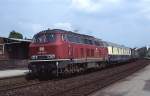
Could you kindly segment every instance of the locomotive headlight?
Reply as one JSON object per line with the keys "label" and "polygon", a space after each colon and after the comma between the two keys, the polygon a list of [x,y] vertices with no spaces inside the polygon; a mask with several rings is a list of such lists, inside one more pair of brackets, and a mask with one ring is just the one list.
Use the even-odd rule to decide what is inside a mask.
{"label": "locomotive headlight", "polygon": [[54,59],[55,57],[55,55],[53,54],[49,55],[46,57],[49,59]]}

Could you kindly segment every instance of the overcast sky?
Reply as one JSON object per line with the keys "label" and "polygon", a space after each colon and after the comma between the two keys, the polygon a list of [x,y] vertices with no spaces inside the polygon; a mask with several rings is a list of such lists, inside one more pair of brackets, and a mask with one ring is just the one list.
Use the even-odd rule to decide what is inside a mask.
{"label": "overcast sky", "polygon": [[79,33],[89,34],[101,39],[121,44],[123,44],[130,47],[136,47],[134,46],[140,47],[145,45],[150,44],[150,0],[0,0],[0,36],[4,36],[7,37],[10,31],[14,30],[20,32],[25,36],[31,39],[33,35],[38,32],[45,29],[52,28],[60,28],[68,30],[79,30]]}

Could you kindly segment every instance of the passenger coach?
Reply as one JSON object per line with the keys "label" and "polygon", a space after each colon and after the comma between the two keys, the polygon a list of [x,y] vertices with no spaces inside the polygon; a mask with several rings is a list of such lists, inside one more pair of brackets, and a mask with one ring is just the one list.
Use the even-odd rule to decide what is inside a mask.
{"label": "passenger coach", "polygon": [[109,62],[114,63],[116,63],[128,61],[131,59],[131,48],[126,47],[123,45],[119,45],[114,43],[108,42],[104,42],[106,45],[108,50]]}

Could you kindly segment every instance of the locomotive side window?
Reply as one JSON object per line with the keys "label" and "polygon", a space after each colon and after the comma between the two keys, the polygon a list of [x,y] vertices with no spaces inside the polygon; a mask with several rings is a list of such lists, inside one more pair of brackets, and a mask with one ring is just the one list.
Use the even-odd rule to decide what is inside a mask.
{"label": "locomotive side window", "polygon": [[78,43],[82,43],[82,39],[78,36],[72,34],[68,34],[67,37],[70,42]]}
{"label": "locomotive side window", "polygon": [[67,41],[68,41],[67,35],[66,34],[62,34],[62,40]]}
{"label": "locomotive side window", "polygon": [[103,42],[101,41],[99,42],[100,46],[104,46]]}
{"label": "locomotive side window", "polygon": [[81,38],[77,36],[76,37],[77,42],[76,40],[77,43],[82,43],[81,40]]}
{"label": "locomotive side window", "polygon": [[84,39],[84,44],[88,44],[88,40],[86,39]]}
{"label": "locomotive side window", "polygon": [[80,37],[80,41],[82,44],[86,44],[84,42],[84,38],[82,37]]}
{"label": "locomotive side window", "polygon": [[90,45],[94,45],[93,44],[92,40],[88,40]]}
{"label": "locomotive side window", "polygon": [[40,43],[53,42],[56,40],[56,35],[51,33],[49,34],[39,34],[34,36],[33,41],[35,43]]}
{"label": "locomotive side window", "polygon": [[71,42],[75,41],[73,40],[73,36],[70,34],[68,34],[67,37],[70,42]]}
{"label": "locomotive side window", "polygon": [[48,34],[47,33],[46,38],[48,42],[52,42],[55,41],[55,37],[56,38],[54,34]]}
{"label": "locomotive side window", "polygon": [[81,36],[80,36],[73,34],[67,34],[67,37],[68,41],[76,43],[85,44],[93,45],[94,43],[94,41]]}
{"label": "locomotive side window", "polygon": [[98,41],[94,41],[94,42],[96,46],[100,46],[99,42]]}
{"label": "locomotive side window", "polygon": [[97,46],[104,46],[104,45],[102,41],[94,41],[94,44]]}
{"label": "locomotive side window", "polygon": [[84,39],[84,44],[86,44],[93,45],[93,41],[88,39]]}

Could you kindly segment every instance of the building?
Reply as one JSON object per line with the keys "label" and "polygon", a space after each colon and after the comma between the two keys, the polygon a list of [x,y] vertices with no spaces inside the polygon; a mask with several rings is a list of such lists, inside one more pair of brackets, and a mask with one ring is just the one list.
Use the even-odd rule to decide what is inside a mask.
{"label": "building", "polygon": [[0,60],[4,60],[17,59],[28,59],[28,55],[29,45],[31,41],[31,40],[18,39],[10,38],[0,37]]}

